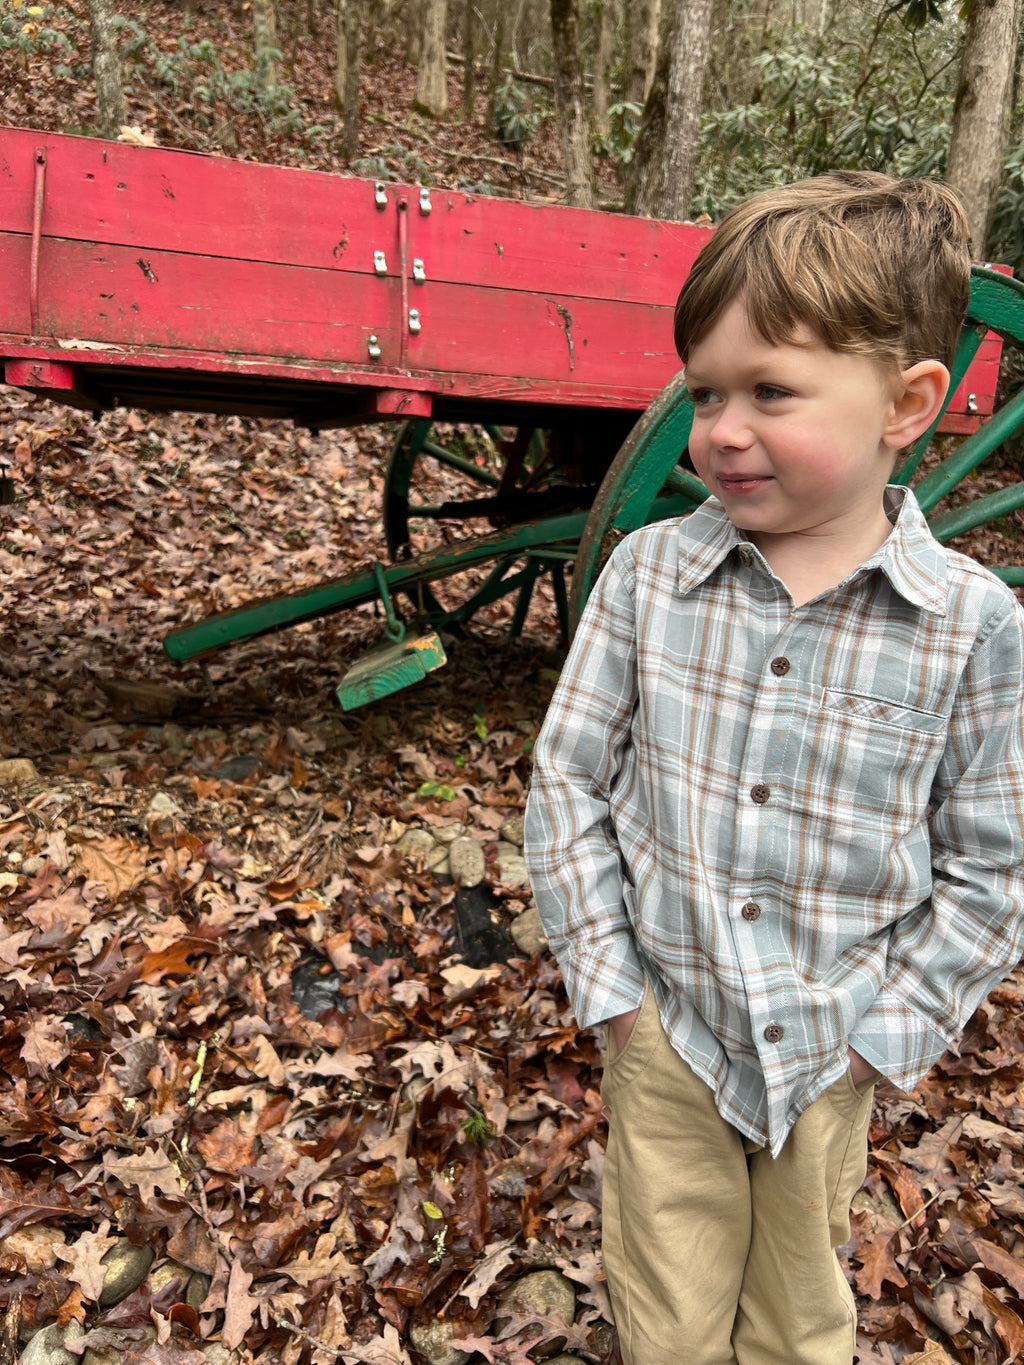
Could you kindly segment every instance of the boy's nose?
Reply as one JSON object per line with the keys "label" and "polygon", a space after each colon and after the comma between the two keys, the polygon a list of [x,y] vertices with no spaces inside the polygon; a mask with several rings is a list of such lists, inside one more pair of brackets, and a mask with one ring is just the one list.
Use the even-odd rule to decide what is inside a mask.
{"label": "boy's nose", "polygon": [[720,447],[745,448],[751,444],[753,437],[745,411],[740,404],[725,402],[718,413],[710,434],[714,444]]}

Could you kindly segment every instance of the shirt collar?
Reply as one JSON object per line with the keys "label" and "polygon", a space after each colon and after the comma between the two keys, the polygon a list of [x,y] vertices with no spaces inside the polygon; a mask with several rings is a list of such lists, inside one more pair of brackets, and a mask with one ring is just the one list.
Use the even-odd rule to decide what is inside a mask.
{"label": "shirt collar", "polygon": [[[883,545],[849,577],[859,576],[877,568],[885,575],[893,588],[911,604],[940,616],[945,616],[947,571],[945,552],[932,535],[912,490],[890,484],[884,492],[884,509],[894,528]],[[745,546],[763,563],[759,554],[729,520],[721,503],[711,496],[679,524],[680,552],[678,584],[680,592],[687,593],[704,581],[721,565],[731,552]]]}

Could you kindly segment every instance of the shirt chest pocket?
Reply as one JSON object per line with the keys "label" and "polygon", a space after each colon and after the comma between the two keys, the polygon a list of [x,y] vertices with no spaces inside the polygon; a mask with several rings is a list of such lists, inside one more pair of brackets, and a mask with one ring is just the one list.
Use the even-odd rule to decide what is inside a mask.
{"label": "shirt chest pocket", "polygon": [[823,710],[839,720],[847,720],[855,726],[858,721],[867,726],[880,726],[892,729],[931,734],[945,731],[947,722],[943,715],[907,706],[894,701],[865,694],[848,693],[826,688],[823,699]]}
{"label": "shirt chest pocket", "polygon": [[816,774],[811,786],[833,811],[840,810],[853,828],[863,823],[877,831],[879,816],[888,818],[893,832],[905,831],[920,819],[930,797],[933,777],[946,741],[947,722],[944,716],[900,704],[890,699],[826,689],[823,695],[812,763]]}

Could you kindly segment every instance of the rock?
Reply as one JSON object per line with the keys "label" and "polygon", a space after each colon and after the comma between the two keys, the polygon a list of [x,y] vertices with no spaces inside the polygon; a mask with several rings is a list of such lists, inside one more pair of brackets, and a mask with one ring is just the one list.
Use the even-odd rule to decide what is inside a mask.
{"label": "rock", "polygon": [[427,857],[426,864],[428,869],[436,876],[450,876],[450,862],[448,850],[444,845],[435,845],[431,852]]}
{"label": "rock", "polygon": [[114,1347],[104,1351],[97,1351],[87,1347],[81,1359],[82,1365],[121,1365],[121,1352]]}
{"label": "rock", "polygon": [[[532,1311],[545,1316],[554,1310],[568,1325],[575,1320],[576,1294],[571,1282],[558,1271],[547,1269],[530,1273],[515,1281],[508,1292],[499,1302],[495,1325],[497,1330],[501,1312],[510,1313],[514,1311],[525,1315]],[[546,1358],[559,1353],[566,1344],[566,1339],[556,1337],[550,1343],[530,1353],[536,1358]]]}
{"label": "rock", "polygon": [[520,856],[520,847],[502,838],[501,838],[495,842],[495,855],[498,860],[511,856]]}
{"label": "rock", "polygon": [[536,679],[538,683],[552,689],[556,686],[560,678],[560,670],[543,667],[537,671]]}
{"label": "rock", "polygon": [[520,853],[516,853],[500,856],[496,859],[500,881],[504,884],[517,886],[527,884],[529,876],[525,860]]}
{"label": "rock", "polygon": [[510,926],[510,934],[517,947],[523,954],[530,955],[545,950],[548,944],[537,906],[532,906],[517,917]]}
{"label": "rock", "polygon": [[84,1329],[76,1322],[72,1322],[65,1327],[54,1323],[35,1333],[22,1351],[19,1358],[20,1365],[81,1365],[81,1357],[68,1351],[64,1345],[64,1341],[84,1336]]}
{"label": "rock", "polygon": [[209,1292],[212,1281],[211,1276],[203,1272],[196,1271],[191,1274],[185,1294],[185,1302],[199,1313],[204,1302]]}
{"label": "rock", "polygon": [[239,755],[229,759],[212,769],[211,776],[219,780],[242,783],[262,773],[266,768],[263,759],[255,755]]}
{"label": "rock", "polygon": [[435,1319],[425,1324],[414,1323],[409,1326],[409,1340],[415,1350],[431,1365],[462,1365],[470,1359],[470,1354],[451,1345],[454,1329],[451,1320]]}
{"label": "rock", "polygon": [[191,694],[169,685],[151,682],[116,679],[97,679],[98,685],[107,694],[116,713],[155,718],[169,717],[191,709],[197,700]]}
{"label": "rock", "polygon": [[25,859],[21,866],[21,872],[27,876],[32,876],[37,872],[45,865],[46,859],[38,856],[34,856]]}
{"label": "rock", "polygon": [[453,880],[466,887],[476,886],[483,880],[486,866],[484,852],[478,841],[472,837],[467,835],[456,838],[449,847],[450,874]]}
{"label": "rock", "polygon": [[437,842],[449,845],[457,839],[466,835],[468,831],[466,825],[460,822],[456,822],[450,825],[434,826],[432,832]]}
{"label": "rock", "polygon": [[182,752],[188,748],[188,736],[183,727],[173,722],[167,722],[160,728],[160,742],[163,747],[173,752]]}
{"label": "rock", "polygon": [[556,1356],[547,1358],[546,1365],[582,1365],[580,1357],[566,1353],[561,1353]]}
{"label": "rock", "polygon": [[148,1279],[149,1287],[154,1295],[158,1293],[173,1280],[178,1281],[178,1301],[186,1301],[186,1295],[192,1273],[188,1268],[173,1260],[169,1259],[163,1262],[149,1273]]}
{"label": "rock", "polygon": [[182,815],[182,809],[169,793],[157,792],[150,802],[148,809],[151,815]]}
{"label": "rock", "polygon": [[23,783],[39,780],[39,774],[32,760],[23,758],[10,758],[0,760],[0,785],[19,785]]}
{"label": "rock", "polygon": [[519,849],[523,847],[524,837],[524,818],[521,813],[505,821],[500,828],[499,832],[501,840],[505,841]]}
{"label": "rock", "polygon": [[212,1341],[202,1344],[201,1351],[206,1358],[210,1365],[234,1365],[242,1359],[238,1351],[230,1351],[217,1341]]}
{"label": "rock", "polygon": [[121,1302],[139,1287],[145,1279],[154,1259],[154,1251],[147,1245],[135,1246],[126,1238],[122,1238],[102,1257],[102,1263],[106,1268],[98,1306],[105,1308]]}
{"label": "rock", "polygon": [[402,855],[411,860],[418,860],[425,861],[436,846],[436,842],[431,832],[418,827],[407,830],[398,841],[395,847]]}

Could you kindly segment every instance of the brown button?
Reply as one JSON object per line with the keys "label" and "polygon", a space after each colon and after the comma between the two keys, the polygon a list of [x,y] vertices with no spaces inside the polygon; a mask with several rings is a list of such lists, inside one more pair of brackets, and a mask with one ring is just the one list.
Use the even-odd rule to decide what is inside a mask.
{"label": "brown button", "polygon": [[761,782],[753,786],[750,791],[751,799],[757,804],[763,804],[768,801],[770,793],[770,788]]}
{"label": "brown button", "polygon": [[783,1039],[784,1031],[782,1027],[775,1023],[770,1023],[764,1030],[763,1036],[767,1042],[774,1044],[778,1043]]}
{"label": "brown button", "polygon": [[758,919],[761,914],[761,908],[759,904],[753,901],[749,901],[742,906],[742,914],[745,920],[752,922]]}
{"label": "brown button", "polygon": [[781,656],[772,660],[770,667],[773,673],[779,676],[783,676],[788,673],[791,666],[790,661],[786,658]]}

